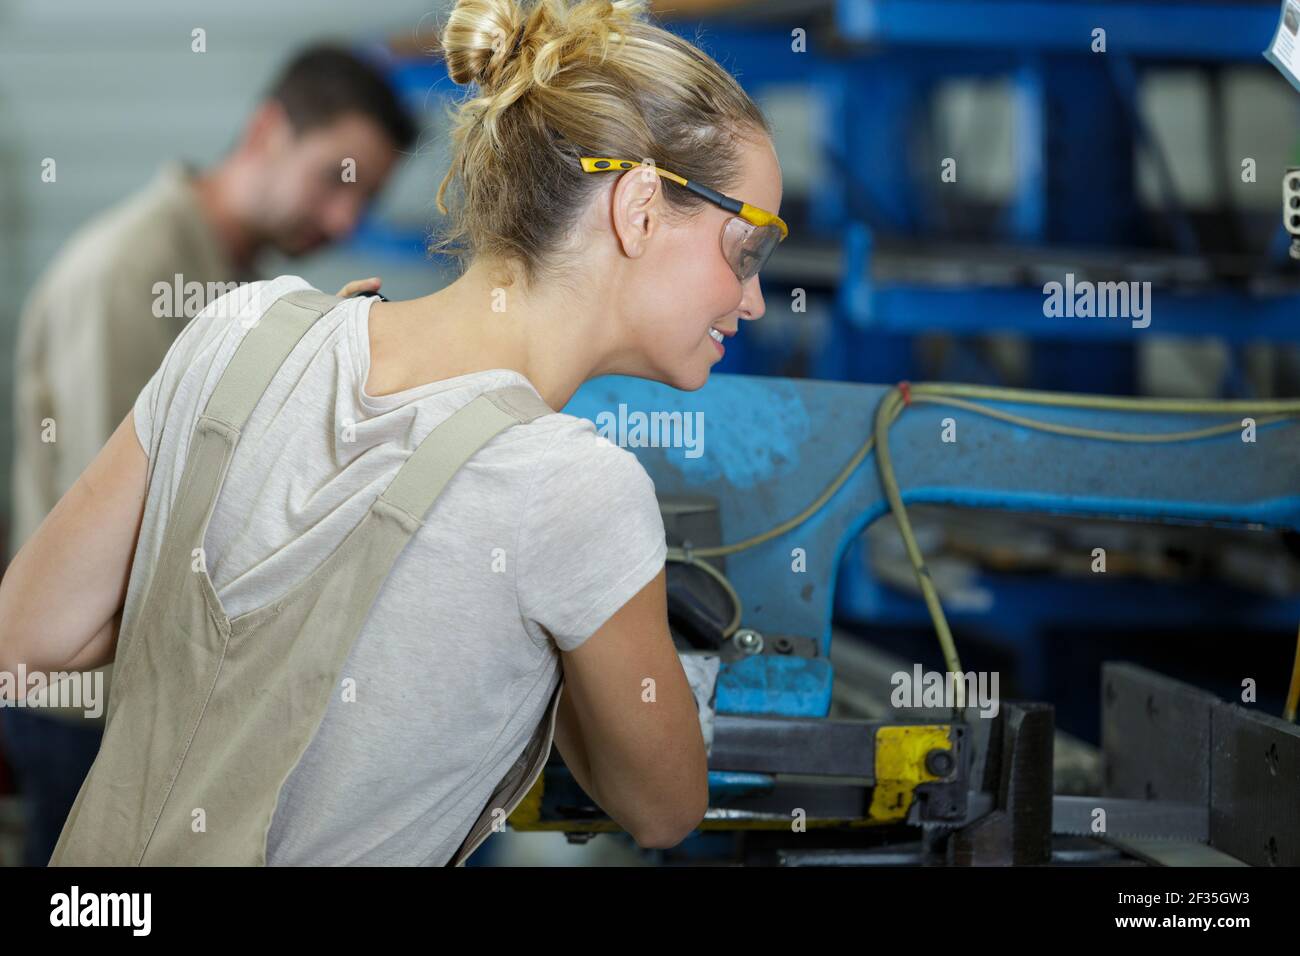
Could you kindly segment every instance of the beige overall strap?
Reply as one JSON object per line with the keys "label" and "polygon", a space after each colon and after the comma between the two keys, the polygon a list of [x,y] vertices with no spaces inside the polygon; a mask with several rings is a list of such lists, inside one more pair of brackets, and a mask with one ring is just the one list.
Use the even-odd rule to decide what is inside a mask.
{"label": "beige overall strap", "polygon": [[[212,709],[223,701],[217,686],[223,670],[230,667],[228,626],[207,605],[201,586],[210,584],[191,564],[242,428],[279,366],[314,321],[342,301],[314,290],[303,290],[278,298],[243,338],[195,426],[178,491],[168,518],[143,604],[130,632],[119,635],[114,679],[100,751],[77,796],[51,860],[51,865],[119,865],[146,862],[225,862],[250,858],[229,849],[238,847],[237,806],[220,815],[236,841],[191,842],[191,810],[211,804],[215,813],[230,760],[221,749],[240,725],[232,720],[213,726]],[[168,821],[147,860],[162,814],[170,809],[180,819]],[[254,706],[236,688],[240,721]],[[204,734],[218,739],[218,746],[200,746]],[[188,774],[211,775],[187,786]],[[247,775],[248,769],[240,766],[233,776]]]}
{"label": "beige overall strap", "polygon": [[[173,503],[155,565],[170,569],[189,562],[194,549],[202,547],[204,526],[215,504],[228,462],[241,430],[281,364],[313,323],[343,300],[311,288],[291,292],[276,298],[244,336],[224,370],[210,398],[197,417],[182,478],[180,494]],[[129,671],[123,665],[129,658],[132,640],[121,634],[117,652],[114,684],[122,691],[110,696],[106,720],[111,718],[117,700],[123,696]]]}
{"label": "beige overall strap", "polygon": [[[245,335],[224,370],[210,398],[197,417],[178,497],[174,502],[155,564],[169,568],[188,561],[195,548],[202,548],[204,527],[215,505],[229,459],[243,427],[282,363],[313,323],[343,300],[314,289],[293,291],[274,300]],[[125,689],[127,671],[122,662],[129,660],[131,640],[119,639],[115,684]],[[112,716],[115,701],[111,694],[106,719]]]}
{"label": "beige overall strap", "polygon": [[380,501],[399,509],[418,524],[457,470],[486,442],[510,425],[529,422],[552,411],[529,386],[517,385],[486,392],[478,396],[434,428],[405,463],[380,497]]}
{"label": "beige overall strap", "polygon": [[343,300],[314,289],[290,292],[276,300],[244,338],[226,368],[203,413],[237,429],[242,427],[285,359],[313,323]]}

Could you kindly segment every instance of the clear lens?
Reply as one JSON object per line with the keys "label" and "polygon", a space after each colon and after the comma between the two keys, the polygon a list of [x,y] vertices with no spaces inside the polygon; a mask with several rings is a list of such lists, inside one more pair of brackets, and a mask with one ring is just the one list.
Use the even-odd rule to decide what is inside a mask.
{"label": "clear lens", "polygon": [[738,217],[734,217],[725,224],[722,236],[722,248],[724,255],[739,279],[744,282],[760,271],[782,238],[779,229],[776,225],[756,226]]}

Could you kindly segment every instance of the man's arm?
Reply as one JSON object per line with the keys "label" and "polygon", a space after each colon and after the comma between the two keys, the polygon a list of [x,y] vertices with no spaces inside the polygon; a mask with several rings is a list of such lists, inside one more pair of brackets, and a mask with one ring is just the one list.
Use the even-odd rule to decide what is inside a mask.
{"label": "man's arm", "polygon": [[19,551],[0,582],[0,669],[13,670],[21,662],[30,670],[92,669],[112,661],[147,491],[148,458],[136,436],[133,413],[128,413],[100,452]]}

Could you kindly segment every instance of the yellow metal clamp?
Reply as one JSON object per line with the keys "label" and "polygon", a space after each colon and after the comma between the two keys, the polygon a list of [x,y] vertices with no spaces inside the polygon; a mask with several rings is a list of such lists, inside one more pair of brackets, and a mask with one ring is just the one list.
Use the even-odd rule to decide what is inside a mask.
{"label": "yellow metal clamp", "polygon": [[867,823],[892,823],[904,821],[913,801],[916,785],[943,779],[929,772],[926,767],[926,757],[933,750],[952,750],[951,725],[927,725],[923,726],[887,726],[878,728],[875,740],[875,784],[867,819]]}
{"label": "yellow metal clamp", "polygon": [[[904,822],[915,797],[915,788],[919,785],[944,779],[926,770],[926,758],[934,750],[953,752],[952,725],[905,725],[877,727],[875,735],[875,780],[870,807],[865,818],[846,820],[807,820],[808,828],[872,826]],[[511,829],[526,831],[615,832],[622,829],[611,820],[570,821],[541,819],[545,776],[544,772],[508,818]],[[789,821],[731,819],[722,818],[702,820],[699,830],[782,829],[790,826]]]}

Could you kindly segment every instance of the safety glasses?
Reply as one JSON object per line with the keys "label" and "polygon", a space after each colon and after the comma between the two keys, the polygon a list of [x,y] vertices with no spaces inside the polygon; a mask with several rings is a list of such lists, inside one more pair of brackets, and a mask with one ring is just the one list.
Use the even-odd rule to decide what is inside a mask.
{"label": "safety glasses", "polygon": [[757,274],[763,267],[777,245],[788,236],[788,228],[779,216],[722,194],[716,191],[689,181],[656,165],[610,158],[579,157],[584,172],[603,172],[611,170],[625,170],[640,165],[646,166],[665,178],[681,185],[703,198],[736,215],[725,222],[721,236],[721,246],[725,259],[742,282]]}

